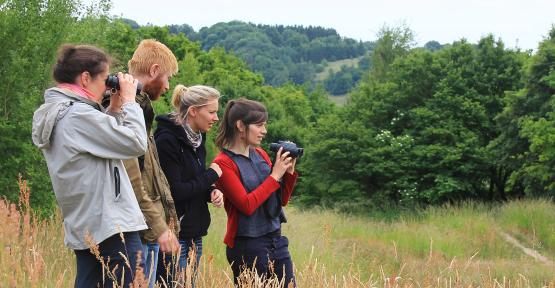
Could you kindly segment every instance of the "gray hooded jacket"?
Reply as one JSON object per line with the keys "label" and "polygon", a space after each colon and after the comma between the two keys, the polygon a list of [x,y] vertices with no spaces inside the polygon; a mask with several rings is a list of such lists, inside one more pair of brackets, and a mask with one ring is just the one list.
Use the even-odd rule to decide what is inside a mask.
{"label": "gray hooded jacket", "polygon": [[107,115],[101,106],[66,89],[52,88],[45,91],[45,103],[36,110],[33,117],[32,137],[34,144],[41,149],[46,160],[56,198],[63,216],[65,235],[65,243],[69,248],[78,250],[89,248],[85,239],[87,234],[92,237],[93,243],[97,244],[118,233],[143,230],[147,228],[125,169],[121,160],[133,158],[146,154],[147,138],[143,114],[138,104],[134,102],[123,104],[121,114]]}

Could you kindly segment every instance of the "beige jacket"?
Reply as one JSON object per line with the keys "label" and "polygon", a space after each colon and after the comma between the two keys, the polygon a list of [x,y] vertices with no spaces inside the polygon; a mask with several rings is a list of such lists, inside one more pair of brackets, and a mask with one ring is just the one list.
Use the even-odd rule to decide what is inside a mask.
{"label": "beige jacket", "polygon": [[156,147],[154,139],[150,132],[154,116],[154,112],[149,98],[147,94],[143,92],[135,98],[143,110],[147,132],[149,134],[147,150],[146,154],[142,157],[125,160],[124,165],[128,174],[139,205],[149,228],[141,232],[141,237],[144,242],[155,242],[161,234],[170,228],[178,235],[179,229],[175,207],[171,194],[169,184],[160,166]]}

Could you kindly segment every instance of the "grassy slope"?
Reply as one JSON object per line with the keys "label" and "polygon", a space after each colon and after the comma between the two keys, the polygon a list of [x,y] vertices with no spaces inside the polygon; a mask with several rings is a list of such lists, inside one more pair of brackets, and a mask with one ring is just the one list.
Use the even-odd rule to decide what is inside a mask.
{"label": "grassy slope", "polygon": [[338,106],[342,106],[346,104],[348,99],[348,94],[344,94],[346,95],[330,95],[329,94],[328,99]]}
{"label": "grassy slope", "polygon": [[[358,65],[359,60],[360,62],[361,57],[357,58],[345,59],[336,61],[328,62],[328,64],[323,71],[317,74],[316,75],[314,81],[324,81],[328,75],[330,71],[335,72],[339,71],[343,65],[350,66],[354,66]],[[347,100],[347,95],[335,95],[333,96],[331,95],[327,98],[339,106],[343,106]]]}
{"label": "grassy slope", "polygon": [[363,57],[359,57],[357,58],[343,59],[341,60],[329,62],[322,72],[316,74],[314,80],[318,81],[322,81],[326,79],[330,71],[335,73],[336,72],[340,71],[340,70],[343,65],[350,66],[356,66],[361,59]]}

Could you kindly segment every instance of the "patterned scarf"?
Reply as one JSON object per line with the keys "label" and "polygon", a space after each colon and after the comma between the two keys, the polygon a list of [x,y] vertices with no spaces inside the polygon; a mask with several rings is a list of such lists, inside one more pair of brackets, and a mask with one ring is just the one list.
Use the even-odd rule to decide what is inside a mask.
{"label": "patterned scarf", "polygon": [[183,127],[187,137],[188,141],[190,142],[194,149],[196,149],[201,145],[202,141],[202,134],[199,132],[195,132],[190,126],[185,119]]}

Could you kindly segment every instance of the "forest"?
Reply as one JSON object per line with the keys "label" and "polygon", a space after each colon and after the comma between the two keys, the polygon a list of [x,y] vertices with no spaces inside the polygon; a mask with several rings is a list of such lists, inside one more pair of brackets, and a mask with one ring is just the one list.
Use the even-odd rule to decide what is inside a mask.
{"label": "forest", "polygon": [[[264,83],[274,86],[279,86],[289,82],[296,84],[312,83],[316,73],[321,72],[329,61],[354,58],[366,55],[373,48],[373,43],[357,41],[342,37],[333,28],[273,25],[274,26],[232,21],[227,23],[222,22],[211,26],[201,28],[197,33],[187,24],[169,26],[170,33],[184,33],[190,40],[200,42],[203,49],[208,50],[214,47],[221,47],[245,61],[253,71],[260,73],[264,76]],[[139,27],[137,24],[132,27]]]}
{"label": "forest", "polygon": [[[223,93],[222,106],[230,99],[244,97],[264,102],[269,109],[270,120],[264,145],[283,139],[291,140],[306,149],[298,165],[301,176],[293,201],[300,207],[324,207],[354,213],[398,207],[411,208],[470,200],[492,202],[520,198],[555,197],[555,27],[546,27],[545,37],[533,52],[506,48],[502,40],[490,34],[473,44],[463,39],[448,44],[430,43],[425,47],[414,47],[414,34],[409,27],[382,27],[373,43],[361,43],[342,38],[332,28],[271,26],[234,22],[206,27],[197,32],[182,25],[161,27],[133,25],[132,21],[109,16],[110,1],[101,1],[86,7],[73,0],[11,0],[0,3],[0,127],[2,159],[0,163],[0,195],[14,202],[18,197],[17,175],[28,180],[32,190],[31,203],[42,215],[51,215],[56,207],[47,169],[41,153],[31,142],[31,123],[33,112],[43,101],[43,91],[52,85],[51,70],[59,46],[63,43],[87,43],[103,47],[118,63],[112,72],[122,71],[141,39],[154,38],[166,44],[175,54],[179,62],[179,73],[171,81],[171,86],[199,84],[214,86]],[[362,56],[369,58],[355,86],[349,89],[347,104],[338,107],[328,100],[329,93],[322,84],[314,86],[303,79],[322,62]],[[169,94],[155,106],[157,114],[170,112]],[[273,66],[278,72],[254,72],[265,66]],[[282,49],[289,52],[282,58],[271,57]]]}

